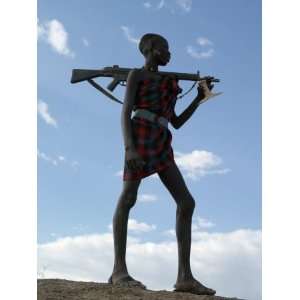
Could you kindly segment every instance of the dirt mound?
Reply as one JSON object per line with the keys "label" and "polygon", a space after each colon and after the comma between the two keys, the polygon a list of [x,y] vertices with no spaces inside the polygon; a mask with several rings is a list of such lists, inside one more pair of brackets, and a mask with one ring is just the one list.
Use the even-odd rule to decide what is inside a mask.
{"label": "dirt mound", "polygon": [[130,288],[118,287],[107,283],[85,282],[73,281],[58,279],[38,279],[37,286],[38,300],[239,300],[236,298],[228,298],[217,296],[202,296],[185,293],[165,291],[157,291],[145,290],[137,288]]}

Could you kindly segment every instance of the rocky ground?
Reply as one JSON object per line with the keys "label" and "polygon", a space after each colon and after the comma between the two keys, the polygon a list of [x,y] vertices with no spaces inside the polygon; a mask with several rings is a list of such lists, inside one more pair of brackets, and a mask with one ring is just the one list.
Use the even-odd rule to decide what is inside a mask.
{"label": "rocky ground", "polygon": [[157,291],[145,290],[137,288],[130,288],[118,287],[107,283],[85,282],[73,281],[58,279],[38,279],[37,288],[38,295],[37,300],[239,300],[236,298],[228,298],[217,296],[202,296],[185,293],[165,291]]}

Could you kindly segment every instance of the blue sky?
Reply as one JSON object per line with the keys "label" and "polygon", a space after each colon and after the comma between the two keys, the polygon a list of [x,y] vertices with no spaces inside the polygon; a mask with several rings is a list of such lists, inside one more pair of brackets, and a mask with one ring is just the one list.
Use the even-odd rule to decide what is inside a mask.
{"label": "blue sky", "polygon": [[[173,137],[173,150],[188,187],[196,200],[195,221],[194,228],[200,232],[229,234],[241,230],[249,232],[260,232],[261,224],[261,18],[260,1],[227,0],[195,1],[87,1],[39,1],[38,5],[39,32],[38,45],[38,240],[40,245],[56,242],[58,238],[84,236],[91,234],[110,234],[109,226],[122,185],[122,178],[116,174],[123,168],[124,155],[120,121],[121,105],[109,100],[86,83],[70,85],[71,69],[76,68],[96,69],[117,64],[123,67],[139,67],[143,65],[143,58],[137,49],[137,40],[147,32],[160,33],[168,39],[172,57],[170,64],[160,70],[195,73],[198,69],[202,75],[213,75],[222,80],[214,89],[224,94],[200,106],[189,121],[179,130],[171,129]],[[131,213],[131,233],[142,242],[163,243],[174,226],[176,208],[173,200],[157,177],[152,176],[143,180],[139,190],[139,201]],[[195,95],[195,90],[177,103],[176,108],[177,115],[188,106]],[[124,93],[124,87],[118,87],[115,94],[122,99]],[[191,83],[180,82],[180,86],[185,90]],[[239,295],[245,295],[245,289]]]}

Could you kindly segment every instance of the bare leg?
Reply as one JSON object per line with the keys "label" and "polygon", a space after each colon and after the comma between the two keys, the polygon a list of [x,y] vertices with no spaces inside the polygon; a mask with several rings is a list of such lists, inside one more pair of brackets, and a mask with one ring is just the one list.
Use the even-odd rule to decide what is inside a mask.
{"label": "bare leg", "polygon": [[183,178],[176,164],[174,162],[171,166],[159,173],[159,177],[174,199],[177,203],[176,220],[176,231],[178,247],[178,273],[177,280],[175,285],[176,291],[190,292],[192,293],[204,295],[214,295],[215,291],[204,286],[193,277],[191,270],[190,263],[191,241],[191,235],[192,217],[195,205],[195,201],[187,188]]}
{"label": "bare leg", "polygon": [[109,279],[109,283],[116,284],[121,284],[124,286],[138,286],[144,288],[146,287],[140,282],[135,280],[130,276],[129,276],[126,264],[126,254],[127,232],[129,213],[130,210],[134,205],[136,201],[137,197],[138,188],[141,180],[137,180],[133,181],[123,181],[123,190],[121,194],[114,214],[113,221],[114,248],[115,257],[113,272]]}

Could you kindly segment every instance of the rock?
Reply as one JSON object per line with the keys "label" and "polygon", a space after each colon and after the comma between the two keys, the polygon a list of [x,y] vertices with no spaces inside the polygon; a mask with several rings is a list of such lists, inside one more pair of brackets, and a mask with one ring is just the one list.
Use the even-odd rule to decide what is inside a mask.
{"label": "rock", "polygon": [[164,291],[157,291],[145,290],[138,288],[128,288],[120,287],[105,283],[87,282],[73,281],[58,279],[38,279],[37,284],[37,300],[240,300],[236,298],[228,298],[217,296],[203,296],[187,293]]}

